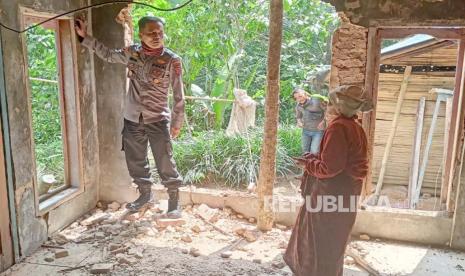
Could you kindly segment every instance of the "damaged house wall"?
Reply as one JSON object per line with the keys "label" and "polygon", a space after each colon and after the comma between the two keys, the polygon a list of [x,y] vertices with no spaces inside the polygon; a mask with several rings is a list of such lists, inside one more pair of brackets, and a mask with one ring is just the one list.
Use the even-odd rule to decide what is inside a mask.
{"label": "damaged house wall", "polygon": [[[342,18],[343,24],[334,34],[333,38],[331,83],[331,87],[344,84],[358,84],[368,89],[369,95],[376,94],[376,89],[371,71],[376,69],[372,66],[378,63],[379,56],[371,54],[380,50],[376,37],[377,27],[442,27],[446,26],[453,27],[465,27],[465,1],[401,0],[375,0],[371,1],[355,0],[322,0],[334,5]],[[448,240],[451,247],[465,249],[465,183],[462,168],[465,164],[462,154],[460,159],[456,166],[457,172],[453,177],[457,192],[452,200],[456,202],[453,217],[438,217],[435,221],[443,221],[444,225],[449,224],[450,226],[444,228],[440,237],[436,237],[437,240]],[[373,143],[374,120],[367,116],[363,123],[369,138]],[[400,235],[400,233],[393,234],[392,230],[387,235],[394,239]],[[402,229],[402,225],[391,223],[389,227],[398,227]],[[463,77],[460,91],[464,90],[464,80]],[[463,114],[457,114],[461,120],[463,119]],[[465,34],[462,30],[462,39],[465,39]],[[364,191],[369,191],[370,187],[366,187]],[[374,110],[372,117],[376,118]],[[463,138],[463,132],[458,136]],[[462,144],[459,139],[458,146]],[[369,26],[371,32],[367,32]],[[458,177],[460,170],[462,175]]]}
{"label": "damaged house wall", "polygon": [[325,2],[331,3],[337,10],[345,13],[350,19],[352,23],[366,27],[371,26],[405,26],[409,25],[420,26],[424,25],[447,26],[461,26],[465,25],[465,1],[457,0],[363,0],[322,0]]}
{"label": "damaged house wall", "polygon": [[[37,216],[33,184],[34,178],[34,169],[31,127],[27,89],[28,82],[26,75],[27,69],[23,49],[23,40],[26,36],[7,31],[2,29],[1,37],[4,47],[3,51],[6,93],[8,108],[14,176],[14,190],[17,215],[20,250],[22,256],[30,254],[45,241],[49,235],[70,223],[95,206],[98,199],[98,152],[97,121],[95,92],[92,85],[93,81],[92,59],[88,52],[80,50],[78,45],[76,65],[78,73],[78,109],[80,109],[80,116],[77,123],[80,127],[80,135],[83,146],[80,150],[82,171],[80,182],[83,191],[41,216]],[[28,0],[13,1],[2,0],[0,5],[2,9],[1,20],[5,24],[19,29],[21,20],[21,8],[26,7],[38,12],[57,14],[88,4],[86,0],[76,1]]]}

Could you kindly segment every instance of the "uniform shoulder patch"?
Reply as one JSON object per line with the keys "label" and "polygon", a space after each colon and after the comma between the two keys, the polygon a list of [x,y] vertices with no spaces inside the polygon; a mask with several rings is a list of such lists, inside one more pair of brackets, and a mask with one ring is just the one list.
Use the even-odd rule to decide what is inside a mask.
{"label": "uniform shoulder patch", "polygon": [[177,58],[172,61],[172,65],[176,74],[176,75],[180,76],[182,73],[182,64],[180,59],[178,58]]}

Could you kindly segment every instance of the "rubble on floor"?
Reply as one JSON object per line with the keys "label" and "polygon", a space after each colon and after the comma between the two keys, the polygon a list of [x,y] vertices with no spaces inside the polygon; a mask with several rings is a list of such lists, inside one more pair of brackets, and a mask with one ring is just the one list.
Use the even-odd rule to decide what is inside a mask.
{"label": "rubble on floor", "polygon": [[[235,212],[229,208],[219,209],[211,208],[206,205],[184,207],[182,219],[166,219],[158,206],[140,213],[128,214],[123,204],[115,203],[108,204],[100,203],[98,208],[55,235],[34,254],[5,272],[2,276],[41,275],[89,275],[93,274],[124,275],[293,275],[282,259],[292,230],[283,225],[277,225],[267,233],[256,230],[255,220]],[[362,234],[349,245],[345,261],[345,276],[368,275],[367,270],[377,271],[381,275],[464,275],[465,254],[421,247],[382,242],[374,237]]]}

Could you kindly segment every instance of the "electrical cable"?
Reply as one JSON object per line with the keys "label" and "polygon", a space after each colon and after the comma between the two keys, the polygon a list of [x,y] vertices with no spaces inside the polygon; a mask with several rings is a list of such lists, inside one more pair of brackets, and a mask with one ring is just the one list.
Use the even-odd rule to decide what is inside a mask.
{"label": "electrical cable", "polygon": [[156,7],[156,6],[141,2],[124,0],[112,0],[114,1],[109,1],[97,4],[90,5],[72,10],[55,16],[47,19],[31,26],[23,30],[18,30],[11,27],[7,26],[0,21],[0,26],[6,29],[19,34],[26,32],[30,30],[48,22],[66,15],[78,12],[84,10],[92,8],[100,7],[108,5],[124,3],[125,4],[133,4],[145,6],[153,9],[158,11],[169,12],[178,10],[190,4],[194,0],[188,0],[181,5],[173,8],[166,8],[168,9],[162,8]]}

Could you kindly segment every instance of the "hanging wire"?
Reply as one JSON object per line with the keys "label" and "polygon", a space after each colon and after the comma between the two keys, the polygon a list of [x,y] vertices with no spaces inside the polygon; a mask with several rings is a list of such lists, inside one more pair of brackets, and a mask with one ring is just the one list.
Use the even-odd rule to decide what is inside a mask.
{"label": "hanging wire", "polygon": [[75,13],[84,10],[99,7],[116,4],[122,4],[120,3],[129,4],[133,4],[145,6],[158,11],[167,12],[175,11],[185,7],[194,0],[188,0],[181,5],[173,8],[161,8],[156,6],[141,2],[124,0],[113,0],[97,4],[90,5],[75,9],[69,11],[55,16],[47,19],[22,30],[18,30],[14,28],[8,26],[1,22],[0,21],[0,26],[6,29],[19,34],[26,32],[30,30],[48,22],[66,15]]}

